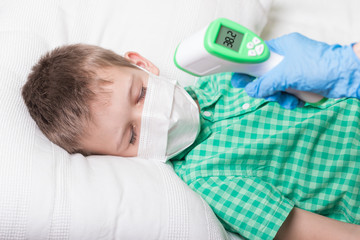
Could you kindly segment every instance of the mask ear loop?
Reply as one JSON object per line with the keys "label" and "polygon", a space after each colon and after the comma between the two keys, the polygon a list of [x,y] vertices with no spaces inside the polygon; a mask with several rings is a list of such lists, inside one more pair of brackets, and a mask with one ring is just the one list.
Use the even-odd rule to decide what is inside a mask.
{"label": "mask ear loop", "polygon": [[170,78],[165,77],[160,75],[160,76],[154,74],[148,70],[135,64],[131,63],[131,64],[139,69],[144,71],[149,74],[149,77],[152,76],[155,78],[160,79],[164,81],[170,82],[175,85],[181,86],[177,80]]}
{"label": "mask ear loop", "polygon": [[144,71],[149,74],[153,74],[151,72],[146,69],[135,64],[131,63],[131,65],[132,65],[139,69]]}

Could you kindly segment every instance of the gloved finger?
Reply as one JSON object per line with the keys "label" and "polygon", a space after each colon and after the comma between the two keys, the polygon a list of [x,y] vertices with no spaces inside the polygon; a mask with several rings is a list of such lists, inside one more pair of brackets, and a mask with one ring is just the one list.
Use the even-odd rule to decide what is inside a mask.
{"label": "gloved finger", "polygon": [[243,88],[249,83],[253,81],[256,78],[245,74],[239,73],[234,73],[231,79],[231,83],[233,87],[238,88]]}
{"label": "gloved finger", "polygon": [[291,109],[295,109],[297,107],[302,107],[304,104],[304,102],[298,99],[298,98],[291,94],[284,92],[278,92],[273,95],[266,97],[265,99],[269,101],[273,101],[279,103],[283,108],[293,110]]}
{"label": "gloved finger", "polygon": [[257,98],[263,98],[268,97],[274,95],[279,91],[283,91],[287,88],[285,84],[286,84],[286,81],[282,81],[282,77],[281,68],[277,68],[280,66],[277,66],[269,72],[246,85],[245,89],[249,96]]}
{"label": "gloved finger", "polygon": [[266,44],[271,52],[273,52],[277,53],[281,55],[284,55],[284,53],[282,49],[281,45],[279,45],[279,39],[272,39],[264,42],[266,43]]}
{"label": "gloved finger", "polygon": [[297,42],[305,41],[309,38],[307,38],[301,34],[296,32],[294,32],[279,37],[277,38],[266,41],[265,42],[271,51],[277,53],[281,55],[285,55],[284,47],[290,45],[288,44],[293,44]]}

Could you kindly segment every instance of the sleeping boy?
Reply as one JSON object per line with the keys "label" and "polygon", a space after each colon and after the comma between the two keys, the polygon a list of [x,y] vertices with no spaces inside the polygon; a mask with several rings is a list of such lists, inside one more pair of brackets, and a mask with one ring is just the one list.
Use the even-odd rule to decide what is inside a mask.
{"label": "sleeping boy", "polygon": [[309,106],[288,110],[281,107],[277,103],[249,97],[243,89],[232,88],[231,83],[232,72],[200,78],[194,86],[186,87],[186,91],[174,81],[159,76],[159,68],[136,52],[128,52],[123,57],[100,47],[82,44],[75,44],[57,48],[43,56],[33,68],[23,89],[22,94],[31,116],[45,135],[53,142],[71,153],[115,155],[125,157],[140,157],[164,161],[170,159],[177,174],[209,204],[227,230],[235,232],[248,239],[360,239],[360,101],[356,99],[329,100],[317,107]]}

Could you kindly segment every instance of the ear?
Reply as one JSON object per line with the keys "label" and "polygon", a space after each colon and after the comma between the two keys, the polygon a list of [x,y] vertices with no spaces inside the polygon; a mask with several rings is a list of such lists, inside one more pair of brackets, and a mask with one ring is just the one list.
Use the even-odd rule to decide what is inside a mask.
{"label": "ear", "polygon": [[127,59],[132,63],[142,68],[143,68],[156,75],[159,75],[159,69],[150,61],[138,53],[134,52],[126,52],[124,56]]}

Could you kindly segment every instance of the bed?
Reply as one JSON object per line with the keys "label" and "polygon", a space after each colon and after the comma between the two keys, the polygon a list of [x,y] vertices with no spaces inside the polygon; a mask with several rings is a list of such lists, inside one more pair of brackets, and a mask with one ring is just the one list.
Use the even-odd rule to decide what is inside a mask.
{"label": "bed", "polygon": [[129,50],[137,51],[153,61],[161,70],[162,74],[178,79],[184,85],[193,84],[197,79],[177,69],[171,60],[177,44],[187,36],[218,17],[226,17],[239,22],[267,39],[296,31],[313,38],[331,43],[336,42],[346,44],[360,40],[360,17],[358,13],[360,3],[356,0],[291,0],[184,0],[122,1],[110,0],[1,0],[0,5],[0,84],[0,239],[150,239],[211,239],[243,239],[239,235],[226,232],[207,204],[181,181],[172,170],[171,164],[145,161],[138,158],[123,158],[107,156],[91,156],[86,158],[79,154],[70,155],[44,137],[30,117],[21,98],[20,91],[33,64],[47,51],[64,44],[81,42],[99,45],[113,50],[121,54]]}

